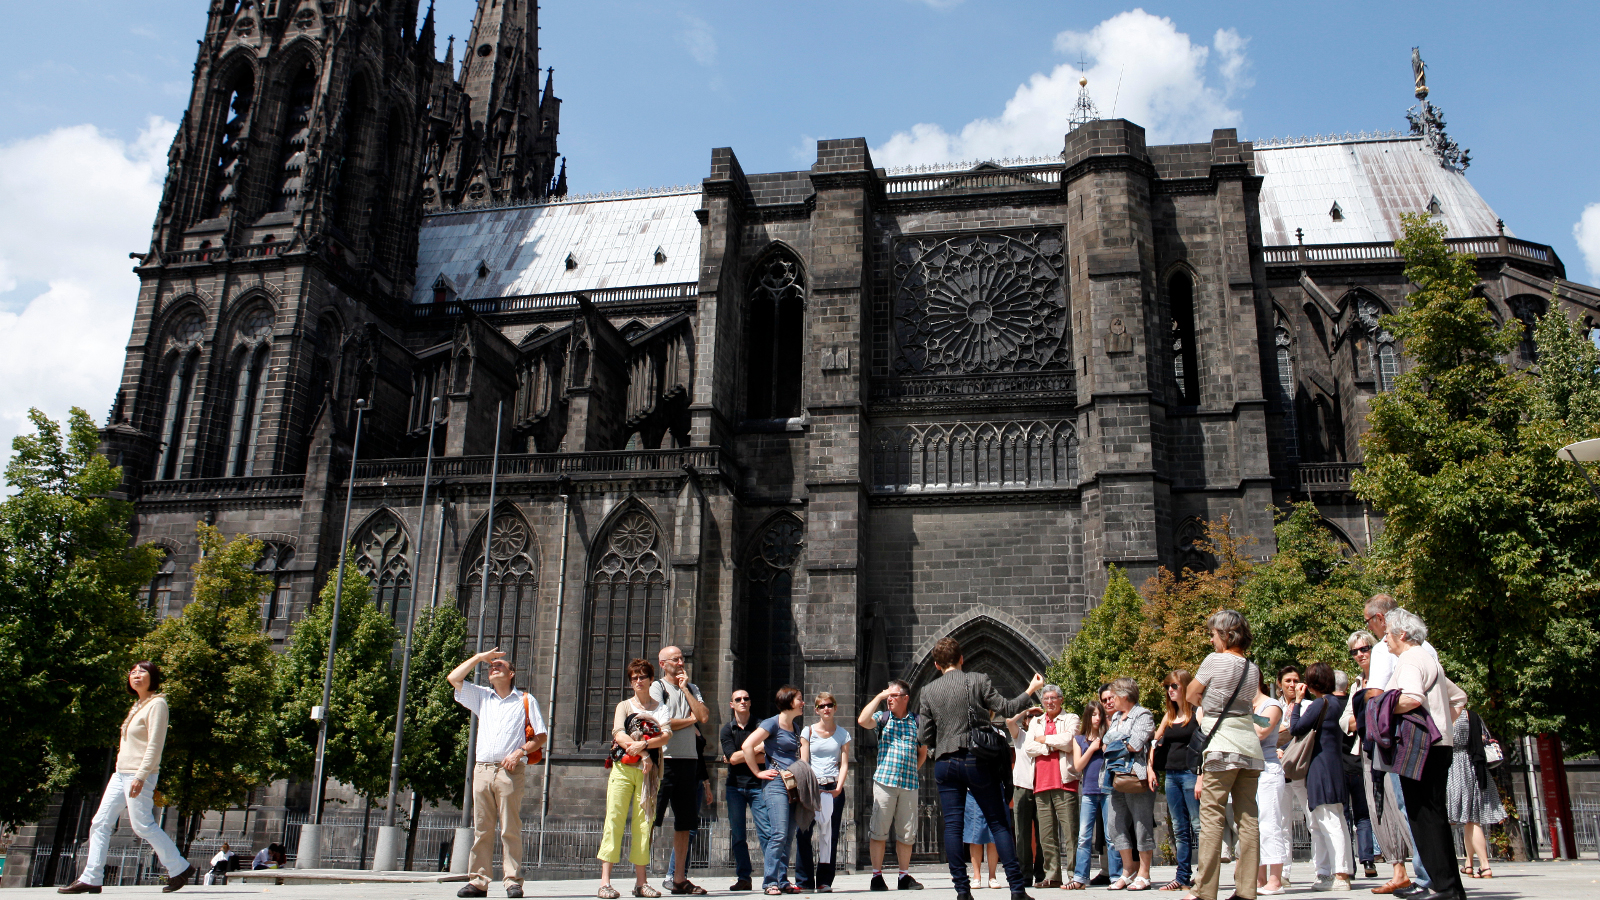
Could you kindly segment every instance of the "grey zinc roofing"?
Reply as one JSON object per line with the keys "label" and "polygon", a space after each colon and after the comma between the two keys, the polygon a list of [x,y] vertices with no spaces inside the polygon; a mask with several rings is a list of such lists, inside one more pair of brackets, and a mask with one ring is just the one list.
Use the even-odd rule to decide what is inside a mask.
{"label": "grey zinc roofing", "polygon": [[[1258,147],[1254,152],[1256,171],[1263,179],[1259,202],[1264,245],[1295,245],[1295,229],[1303,229],[1305,244],[1349,243],[1391,241],[1401,234],[1400,214],[1426,211],[1431,199],[1437,198],[1449,237],[1495,236],[1497,215],[1461,173],[1445,169],[1418,138],[1333,142],[1281,147]],[[1344,218],[1335,222],[1330,212],[1337,202]]]}
{"label": "grey zinc roofing", "polygon": [[[435,282],[444,274],[460,299],[468,300],[691,282],[699,280],[700,225],[694,214],[702,200],[697,189],[612,199],[576,200],[537,205],[433,214],[424,218],[420,235],[414,303],[432,302]],[[666,258],[657,263],[658,248]],[[480,262],[488,272],[479,277]],[[567,267],[569,254],[577,265]]]}

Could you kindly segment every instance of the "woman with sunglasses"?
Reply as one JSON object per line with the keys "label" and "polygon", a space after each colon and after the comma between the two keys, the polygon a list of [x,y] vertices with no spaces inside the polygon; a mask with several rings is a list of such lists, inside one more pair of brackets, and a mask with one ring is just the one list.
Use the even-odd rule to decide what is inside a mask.
{"label": "woman with sunglasses", "polygon": [[[635,658],[629,662],[625,671],[633,692],[615,707],[612,736],[614,748],[608,778],[603,833],[597,857],[602,861],[601,886],[597,895],[602,900],[615,900],[621,895],[611,884],[612,868],[620,861],[623,832],[631,812],[633,825],[629,857],[635,869],[636,882],[632,892],[634,897],[649,898],[660,897],[660,892],[648,884],[648,865],[651,854],[652,822],[661,773],[659,751],[671,739],[670,714],[665,704],[650,696],[655,677],[655,668],[647,659]],[[643,726],[646,720],[655,724],[653,730]]]}
{"label": "woman with sunglasses", "polygon": [[1194,791],[1196,779],[1189,753],[1190,743],[1197,726],[1194,709],[1187,696],[1187,690],[1192,678],[1190,671],[1181,669],[1172,672],[1162,683],[1165,700],[1165,712],[1155,734],[1150,767],[1152,774],[1159,769],[1165,773],[1165,794],[1173,838],[1176,847],[1177,867],[1175,879],[1163,886],[1161,890],[1186,890],[1192,887],[1199,818],[1199,802]]}
{"label": "woman with sunglasses", "polygon": [[1352,691],[1352,698],[1343,724],[1359,736],[1362,768],[1362,793],[1370,820],[1370,827],[1379,852],[1392,866],[1392,878],[1373,892],[1385,894],[1411,887],[1413,883],[1408,876],[1404,860],[1409,851],[1404,814],[1399,807],[1397,794],[1387,790],[1388,785],[1382,772],[1374,773],[1372,766],[1374,743],[1371,738],[1361,733],[1360,725],[1366,700],[1365,690],[1371,679],[1371,667],[1377,648],[1384,645],[1370,631],[1360,630],[1351,634],[1347,642],[1351,656],[1360,669],[1361,675]]}
{"label": "woman with sunglasses", "polygon": [[64,894],[101,893],[110,837],[125,808],[133,832],[152,846],[168,874],[163,892],[180,890],[196,872],[153,816],[152,802],[168,727],[168,706],[165,696],[159,692],[163,674],[154,662],[144,661],[134,664],[128,675],[126,687],[136,700],[121,725],[121,737],[115,766],[92,822],[86,864],[77,880],[57,891]]}
{"label": "woman with sunglasses", "polygon": [[[823,691],[817,695],[814,705],[819,721],[804,728],[800,736],[800,757],[813,768],[820,792],[820,804],[811,828],[799,833],[798,883],[803,890],[814,884],[817,892],[830,893],[835,871],[835,861],[843,815],[842,794],[849,768],[849,731],[835,722],[837,702],[833,693]],[[821,827],[813,871],[810,849],[813,833]]]}

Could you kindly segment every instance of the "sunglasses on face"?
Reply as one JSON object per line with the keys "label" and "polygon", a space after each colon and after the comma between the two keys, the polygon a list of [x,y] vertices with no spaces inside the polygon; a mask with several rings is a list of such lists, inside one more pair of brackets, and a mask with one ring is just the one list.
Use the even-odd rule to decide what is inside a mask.
{"label": "sunglasses on face", "polygon": [[650,676],[640,675],[635,675],[629,680],[632,682],[645,681],[649,681],[653,680]]}
{"label": "sunglasses on face", "polygon": [[829,709],[835,709],[835,704],[830,702],[828,703],[822,703],[816,704],[815,708],[818,710]]}
{"label": "sunglasses on face", "polygon": [[1372,648],[1368,646],[1358,647],[1350,649],[1350,656],[1356,656],[1363,653],[1370,653]]}
{"label": "sunglasses on face", "polygon": [[751,698],[747,697],[733,697],[731,702],[740,703],[746,703],[751,702]]}

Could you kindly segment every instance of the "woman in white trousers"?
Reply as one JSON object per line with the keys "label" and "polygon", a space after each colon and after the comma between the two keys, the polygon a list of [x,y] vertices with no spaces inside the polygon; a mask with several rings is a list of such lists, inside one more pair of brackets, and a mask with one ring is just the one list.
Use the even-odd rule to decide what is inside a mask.
{"label": "woman in white trousers", "polygon": [[136,663],[129,673],[127,687],[136,699],[122,726],[115,771],[108,782],[93,820],[86,862],[79,879],[57,891],[64,894],[101,893],[109,841],[119,816],[126,809],[133,832],[154,848],[169,877],[161,891],[172,892],[181,889],[195,873],[193,868],[153,817],[152,800],[168,725],[168,709],[165,697],[158,692],[162,678],[159,668],[150,661]]}
{"label": "woman in white trousers", "polygon": [[1290,801],[1277,746],[1279,725],[1285,714],[1285,705],[1260,689],[1253,703],[1254,726],[1261,744],[1266,766],[1258,782],[1257,793],[1260,836],[1260,852],[1258,876],[1258,894],[1273,895],[1284,893],[1283,879],[1284,869],[1291,859]]}

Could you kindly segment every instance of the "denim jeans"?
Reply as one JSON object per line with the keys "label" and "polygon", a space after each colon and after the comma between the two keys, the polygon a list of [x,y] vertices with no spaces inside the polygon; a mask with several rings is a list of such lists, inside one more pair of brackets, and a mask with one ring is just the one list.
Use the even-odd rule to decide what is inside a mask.
{"label": "denim jeans", "polygon": [[737,879],[746,880],[752,876],[752,865],[747,843],[746,815],[747,811],[754,820],[758,851],[764,853],[770,830],[761,786],[741,788],[731,784],[726,787],[727,810],[729,821],[729,838]]}
{"label": "denim jeans", "polygon": [[776,777],[766,782],[762,795],[768,826],[768,833],[764,848],[764,868],[763,889],[770,887],[786,887],[790,884],[788,877],[790,846],[796,832],[796,822],[788,797],[787,790],[781,777]]}
{"label": "denim jeans", "polygon": [[970,792],[981,811],[991,833],[1013,895],[1024,892],[1028,886],[1017,858],[1008,810],[1002,796],[1001,773],[965,754],[947,756],[937,761],[934,768],[944,820],[944,839],[947,861],[957,893],[970,892],[969,859],[963,836],[966,799]]}
{"label": "denim jeans", "polygon": [[1197,846],[1196,830],[1199,822],[1199,802],[1194,792],[1197,776],[1191,771],[1167,770],[1165,774],[1167,803],[1169,808],[1169,819],[1177,860],[1177,869],[1175,880],[1185,885],[1193,884],[1192,876]]}
{"label": "denim jeans", "polygon": [[[1107,807],[1107,797],[1104,793],[1095,794],[1085,793],[1080,796],[1078,832],[1079,837],[1077,846],[1073,880],[1085,884],[1089,883],[1096,828],[1097,823],[1104,829]],[[1107,868],[1109,876],[1116,877],[1120,875],[1121,864],[1120,855],[1113,848],[1109,837],[1106,844]]]}
{"label": "denim jeans", "polygon": [[190,867],[170,837],[158,825],[153,815],[152,800],[159,773],[155,773],[145,780],[139,796],[132,797],[127,794],[136,776],[132,774],[114,773],[108,781],[98,809],[92,821],[89,844],[84,868],[78,880],[97,886],[102,884],[110,839],[119,817],[126,810],[132,830],[155,850],[169,877],[182,873]]}

